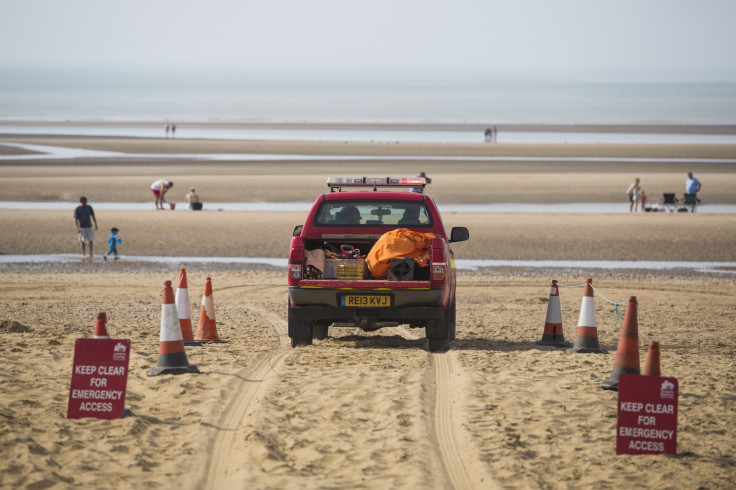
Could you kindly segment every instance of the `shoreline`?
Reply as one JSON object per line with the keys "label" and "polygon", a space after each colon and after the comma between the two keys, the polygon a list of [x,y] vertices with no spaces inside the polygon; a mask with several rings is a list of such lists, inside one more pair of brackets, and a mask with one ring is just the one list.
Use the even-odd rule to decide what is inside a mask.
{"label": "shoreline", "polygon": [[[471,240],[453,245],[456,259],[507,260],[669,261],[731,262],[736,241],[736,215],[678,213],[674,215],[656,216],[651,213],[630,214],[607,214],[461,213],[447,212],[441,216],[446,230],[456,226],[465,226],[470,230]],[[95,234],[95,251],[98,256],[107,251],[106,242],[111,226],[119,228],[123,242],[118,251],[125,256],[288,257],[291,229],[304,222],[307,212],[248,212],[198,213],[149,211],[97,211],[98,230]],[[73,253],[80,251],[71,210],[33,211],[0,210],[0,253],[11,255]]]}
{"label": "shoreline", "polygon": [[[505,132],[544,132],[615,133],[670,134],[713,134],[736,135],[736,124],[695,124],[677,122],[644,124],[640,123],[519,123],[475,122],[462,123],[452,122],[419,122],[344,121],[221,121],[185,120],[177,123],[177,127],[247,129],[296,129],[300,130],[319,129],[424,131],[458,131],[481,132],[490,126]],[[91,126],[156,128],[160,129],[162,124],[169,122],[171,118],[152,121],[138,120],[72,119],[24,119],[0,118],[0,136],[3,126],[28,127],[32,126],[51,127],[61,126],[74,127],[86,127]]]}

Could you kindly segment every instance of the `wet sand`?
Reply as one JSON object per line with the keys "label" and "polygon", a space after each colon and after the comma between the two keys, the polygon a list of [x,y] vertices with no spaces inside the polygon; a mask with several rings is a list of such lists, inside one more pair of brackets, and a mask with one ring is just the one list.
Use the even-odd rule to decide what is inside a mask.
{"label": "wet sand", "polygon": [[[664,213],[617,214],[513,213],[445,213],[443,220],[446,228],[464,226],[470,228],[471,240],[454,245],[457,259],[526,260],[699,261],[732,262],[736,259],[736,216],[730,214]],[[117,247],[121,255],[179,257],[186,256],[287,258],[292,230],[304,221],[306,212],[185,212],[151,211],[98,211],[95,251],[98,257],[107,251],[107,239],[113,226],[120,229],[119,236],[124,242]],[[74,226],[73,211],[0,210],[3,233],[0,239],[0,254],[66,254],[81,253]]]}

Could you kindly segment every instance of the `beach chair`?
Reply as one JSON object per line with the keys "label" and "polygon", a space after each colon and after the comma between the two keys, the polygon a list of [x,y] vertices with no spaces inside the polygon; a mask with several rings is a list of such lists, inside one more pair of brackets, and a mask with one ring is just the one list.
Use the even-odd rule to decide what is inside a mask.
{"label": "beach chair", "polygon": [[665,206],[676,206],[679,202],[677,198],[675,197],[676,193],[663,193],[663,199],[661,204]]}
{"label": "beach chair", "polygon": [[695,205],[700,203],[700,199],[696,198],[696,194],[686,194],[688,193],[684,194],[683,202],[684,206],[688,207],[689,206],[693,211],[695,207]]}

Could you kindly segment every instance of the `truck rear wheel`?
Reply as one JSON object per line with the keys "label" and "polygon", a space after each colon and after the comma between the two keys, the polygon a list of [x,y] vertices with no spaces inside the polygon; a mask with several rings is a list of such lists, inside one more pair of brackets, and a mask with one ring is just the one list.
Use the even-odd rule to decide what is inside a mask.
{"label": "truck rear wheel", "polygon": [[449,340],[451,341],[455,340],[456,336],[456,302],[453,298],[453,302],[447,312],[448,319],[449,333]]}
{"label": "truck rear wheel", "polygon": [[428,338],[428,348],[429,352],[436,353],[442,353],[446,352],[450,350],[450,343],[449,339],[445,338]]}
{"label": "truck rear wheel", "polygon": [[440,319],[435,319],[427,321],[426,331],[426,335],[428,342],[428,350],[431,352],[446,352],[450,347],[450,328],[447,316],[449,315],[446,314]]}
{"label": "truck rear wheel", "polygon": [[293,310],[289,300],[288,308],[289,312],[288,319],[288,334],[291,340],[291,346],[295,347],[307,345],[311,345],[313,336],[313,324],[311,320],[296,319],[292,317],[291,311]]}
{"label": "truck rear wheel", "polygon": [[318,323],[320,322],[315,322],[312,327],[312,338],[316,340],[323,340],[328,337],[329,329],[329,325],[323,324]]}
{"label": "truck rear wheel", "polygon": [[291,338],[291,347],[293,348],[310,345],[312,344],[312,339],[310,338]]}

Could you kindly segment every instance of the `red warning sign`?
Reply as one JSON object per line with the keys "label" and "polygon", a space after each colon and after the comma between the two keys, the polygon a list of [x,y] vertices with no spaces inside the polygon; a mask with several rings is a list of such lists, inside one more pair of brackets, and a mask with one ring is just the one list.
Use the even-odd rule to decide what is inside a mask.
{"label": "red warning sign", "polygon": [[677,454],[677,427],[678,383],[676,378],[627,374],[621,374],[619,379],[618,394],[617,454]]}
{"label": "red warning sign", "polygon": [[130,351],[130,340],[82,338],[76,340],[74,360],[68,408],[67,418],[78,418],[93,417],[105,419],[123,418]]}

